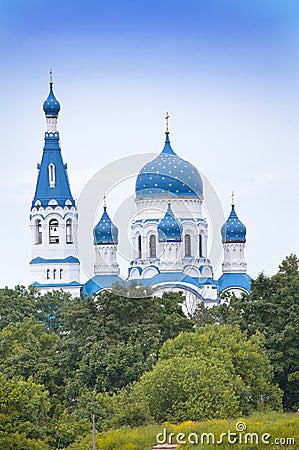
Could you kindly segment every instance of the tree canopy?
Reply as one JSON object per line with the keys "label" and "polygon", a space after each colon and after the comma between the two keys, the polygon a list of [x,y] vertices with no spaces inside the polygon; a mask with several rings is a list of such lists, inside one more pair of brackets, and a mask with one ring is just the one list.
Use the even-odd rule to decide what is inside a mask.
{"label": "tree canopy", "polygon": [[200,304],[193,318],[187,318],[182,311],[183,294],[168,292],[156,298],[150,290],[132,284],[128,287],[114,286],[113,291],[105,291],[92,297],[73,298],[61,290],[43,295],[32,287],[0,288],[0,447],[7,449],[42,450],[65,449],[80,436],[90,431],[91,414],[96,414],[98,429],[140,425],[147,422],[169,420],[177,421],[213,417],[224,417],[280,408],[282,391],[284,408],[293,411],[299,409],[299,320],[298,316],[299,296],[298,257],[291,255],[281,263],[277,274],[269,277],[261,273],[252,283],[252,293],[238,298],[227,294],[220,306],[209,309]]}

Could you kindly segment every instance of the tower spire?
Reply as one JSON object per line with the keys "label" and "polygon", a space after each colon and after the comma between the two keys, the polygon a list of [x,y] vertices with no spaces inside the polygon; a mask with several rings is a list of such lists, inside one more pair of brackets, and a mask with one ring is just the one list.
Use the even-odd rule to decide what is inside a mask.
{"label": "tower spire", "polygon": [[232,191],[231,196],[231,205],[232,207],[235,206],[235,195],[234,191]]}
{"label": "tower spire", "polygon": [[53,73],[52,68],[50,68],[49,75],[49,83],[51,87],[53,84]]}
{"label": "tower spire", "polygon": [[165,120],[166,122],[166,134],[169,134],[169,117],[170,117],[168,112],[166,112]]}

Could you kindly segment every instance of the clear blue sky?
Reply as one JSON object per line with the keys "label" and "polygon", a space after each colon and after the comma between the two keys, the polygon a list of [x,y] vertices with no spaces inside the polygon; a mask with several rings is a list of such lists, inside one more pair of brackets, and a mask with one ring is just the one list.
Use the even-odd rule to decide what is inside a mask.
{"label": "clear blue sky", "polygon": [[284,257],[292,252],[299,254],[298,219],[299,73],[299,3],[295,0],[192,0],[110,1],[94,0],[78,1],[2,0],[0,6],[1,110],[1,256],[0,286],[29,283],[30,238],[29,223],[29,210],[36,182],[36,165],[41,159],[45,123],[41,106],[48,93],[48,71],[53,68],[56,94],[61,104],[59,128],[64,159],[68,164],[73,195],[77,198],[88,179],[100,168],[125,155],[160,151],[162,146],[165,110],[171,113],[172,144],[176,152],[199,168],[212,183],[218,194],[226,214],[229,213],[230,191],[235,189],[238,215],[248,228],[247,256],[249,273],[255,277],[261,270],[271,275]]}

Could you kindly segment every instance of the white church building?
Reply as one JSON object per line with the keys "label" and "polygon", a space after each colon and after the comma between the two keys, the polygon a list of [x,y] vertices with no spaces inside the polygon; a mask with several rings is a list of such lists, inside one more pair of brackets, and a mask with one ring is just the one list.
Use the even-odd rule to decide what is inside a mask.
{"label": "white church building", "polygon": [[78,210],[71,192],[67,171],[67,165],[63,162],[57,128],[57,121],[60,109],[60,105],[54,94],[52,77],[50,75],[50,92],[43,105],[47,129],[45,133],[43,154],[41,162],[38,166],[38,175],[35,192],[30,212],[30,224],[32,232],[32,259],[30,263],[32,276],[32,284],[44,292],[61,288],[75,296],[82,295],[90,296],[105,289],[111,289],[114,283],[125,284],[135,282],[141,285],[151,287],[155,295],[160,295],[165,291],[182,291],[186,299],[186,305],[194,305],[203,300],[207,306],[219,303],[219,293],[226,291],[233,292],[237,295],[250,291],[251,280],[247,273],[245,257],[246,228],[237,216],[233,200],[230,215],[219,231],[219,237],[222,241],[224,252],[221,276],[218,280],[214,278],[213,268],[208,257],[208,224],[203,214],[204,187],[201,176],[195,166],[178,156],[171,147],[169,130],[167,125],[163,150],[155,159],[141,168],[136,180],[135,191],[136,213],[131,223],[131,243],[134,250],[126,279],[121,276],[118,261],[118,229],[109,216],[106,203],[99,223],[89,232],[95,248],[94,276],[84,284],[80,284],[80,262],[77,255],[78,223]]}

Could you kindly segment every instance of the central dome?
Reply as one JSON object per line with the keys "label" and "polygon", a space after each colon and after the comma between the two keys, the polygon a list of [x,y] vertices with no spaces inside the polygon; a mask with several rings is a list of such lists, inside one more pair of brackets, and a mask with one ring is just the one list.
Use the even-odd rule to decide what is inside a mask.
{"label": "central dome", "polygon": [[152,161],[148,163],[142,168],[137,177],[135,190],[137,199],[160,198],[168,198],[169,196],[183,198],[203,198],[203,185],[201,177],[197,169],[190,163],[184,160],[174,153],[171,147],[168,132],[166,132],[166,139],[163,151]]}

